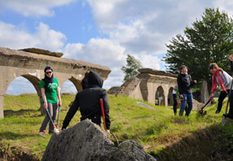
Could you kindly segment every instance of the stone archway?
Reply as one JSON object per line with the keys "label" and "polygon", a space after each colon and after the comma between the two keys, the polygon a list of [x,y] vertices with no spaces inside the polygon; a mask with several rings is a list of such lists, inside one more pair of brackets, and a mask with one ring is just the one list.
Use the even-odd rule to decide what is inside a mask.
{"label": "stone archway", "polygon": [[0,48],[0,118],[4,118],[3,105],[5,93],[9,85],[16,77],[21,76],[25,78],[31,82],[35,88],[41,101],[41,93],[39,87],[39,83],[42,78],[44,78],[44,68],[49,65],[53,68],[55,76],[58,80],[61,87],[68,78],[74,84],[78,91],[82,90],[81,84],[81,80],[82,80],[86,72],[91,70],[97,72],[105,81],[111,71],[108,67],[76,60],[57,57],[56,53],[40,49],[36,49],[30,50],[26,52],[21,50],[13,50],[6,48]]}
{"label": "stone archway", "polygon": [[32,84],[37,92],[38,96],[42,95],[41,94],[41,92],[39,88],[40,79],[37,77],[33,75],[27,74],[22,74],[24,75],[20,75],[25,78],[31,83],[32,83]]}
{"label": "stone archway", "polygon": [[168,105],[173,105],[174,104],[173,97],[173,92],[172,94],[173,90],[173,87],[170,87],[168,93]]}
{"label": "stone archway", "polygon": [[156,91],[156,99],[158,103],[159,106],[164,106],[165,104],[165,98],[164,91],[162,87],[163,86],[159,86]]}
{"label": "stone archway", "polygon": [[75,85],[76,89],[78,92],[82,90],[82,87],[81,80],[79,80],[73,77],[69,78],[69,80]]}
{"label": "stone archway", "polygon": [[162,100],[161,104],[165,106],[169,105],[168,100],[168,94],[170,94],[171,90],[177,83],[177,75],[169,73],[163,72],[165,71],[160,71],[148,68],[141,68],[143,69],[139,69],[139,74],[136,78],[132,79],[131,79],[126,82],[120,87],[116,88],[116,87],[112,88],[107,92],[112,93],[115,91],[118,91],[114,93],[116,94],[127,95],[133,98],[137,99],[141,99],[148,102],[152,104],[155,104],[155,99],[158,94],[158,92],[156,95],[156,91],[161,88],[163,92]]}

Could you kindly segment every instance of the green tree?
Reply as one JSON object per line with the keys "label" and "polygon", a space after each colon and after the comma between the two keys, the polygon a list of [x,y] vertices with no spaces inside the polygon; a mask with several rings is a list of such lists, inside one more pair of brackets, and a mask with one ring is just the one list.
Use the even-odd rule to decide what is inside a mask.
{"label": "green tree", "polygon": [[184,36],[178,34],[175,38],[173,37],[169,44],[166,44],[167,48],[168,48],[166,56],[164,57],[164,61],[168,64],[167,68],[168,72],[174,73],[178,73],[181,65],[185,65],[189,67],[189,72],[192,76],[194,78],[200,81],[205,80],[208,82],[208,87],[212,86],[211,85],[211,75],[209,71],[209,64],[215,62],[221,67],[228,72],[230,71],[228,56],[232,54],[233,46],[233,24],[232,18],[228,16],[228,14],[224,12],[220,13],[219,9],[206,8],[203,14],[201,20],[197,20],[191,25],[194,27],[186,27],[184,31]]}
{"label": "green tree", "polygon": [[127,64],[126,66],[122,66],[121,70],[125,73],[124,81],[128,80],[129,79],[138,75],[139,74],[138,69],[143,68],[143,67],[140,61],[138,60],[134,57],[128,54],[127,57],[126,62],[127,60]]}

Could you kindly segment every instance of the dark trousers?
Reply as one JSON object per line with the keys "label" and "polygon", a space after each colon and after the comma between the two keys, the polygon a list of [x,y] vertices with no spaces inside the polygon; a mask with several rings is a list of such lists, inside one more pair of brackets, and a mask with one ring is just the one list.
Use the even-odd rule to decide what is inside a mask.
{"label": "dark trousers", "polygon": [[177,105],[176,94],[173,94],[173,109],[175,116],[177,112]]}
{"label": "dark trousers", "polygon": [[[49,132],[52,132],[54,129],[52,122],[50,121],[50,117],[49,117],[47,112],[46,111],[46,115],[42,124],[40,128],[40,132],[46,131],[45,130],[49,122]],[[55,103],[56,104],[50,103],[48,103],[48,110],[50,114],[50,116],[51,116],[54,123],[55,123],[56,116],[57,110],[57,104]]]}
{"label": "dark trousers", "polygon": [[230,104],[229,114],[232,118],[233,116],[233,92],[231,92],[230,96],[229,94]]}
{"label": "dark trousers", "polygon": [[94,123],[100,126],[101,128],[101,116],[94,116],[94,117],[82,119],[80,120],[82,121],[86,119],[89,119]]}
{"label": "dark trousers", "polygon": [[[220,112],[222,108],[223,102],[227,95],[228,95],[226,92],[222,91],[221,92],[218,99],[218,105],[217,110]],[[227,90],[227,91],[229,94],[230,90]]]}
{"label": "dark trousers", "polygon": [[95,117],[91,118],[91,121],[96,124],[100,126],[101,126],[101,117],[99,116],[93,116]]}

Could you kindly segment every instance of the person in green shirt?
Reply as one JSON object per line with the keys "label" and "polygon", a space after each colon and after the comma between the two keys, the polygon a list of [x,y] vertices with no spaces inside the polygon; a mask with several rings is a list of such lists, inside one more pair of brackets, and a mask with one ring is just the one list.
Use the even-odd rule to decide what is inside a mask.
{"label": "person in green shirt", "polygon": [[[53,70],[50,66],[46,66],[44,70],[45,75],[44,79],[41,80],[39,85],[40,89],[41,87],[42,101],[44,108],[47,108],[51,116],[53,121],[55,122],[57,110],[57,105],[61,106],[62,104],[59,85],[57,78],[56,79],[53,75]],[[52,123],[47,113],[40,128],[39,133],[40,136],[45,136],[45,130],[49,122],[49,134],[53,133],[54,128]]]}

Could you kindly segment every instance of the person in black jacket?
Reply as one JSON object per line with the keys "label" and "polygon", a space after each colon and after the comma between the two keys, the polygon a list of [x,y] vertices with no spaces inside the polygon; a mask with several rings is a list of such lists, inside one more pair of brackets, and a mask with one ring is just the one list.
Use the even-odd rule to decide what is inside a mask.
{"label": "person in black jacket", "polygon": [[[225,114],[222,114],[226,117],[229,117],[227,118],[233,119],[233,92],[231,91],[230,95],[229,93],[230,106],[229,113]],[[231,71],[233,71],[233,55],[230,55],[229,57],[230,63]]]}
{"label": "person in black jacket", "polygon": [[191,77],[188,73],[188,70],[186,66],[184,65],[182,65],[181,68],[180,73],[177,78],[177,82],[179,91],[179,96],[181,99],[181,105],[179,113],[179,116],[182,116],[186,106],[188,103],[188,106],[185,115],[188,116],[189,116],[193,106],[193,97],[192,93],[191,88],[197,81],[195,80],[193,81]]}
{"label": "person in black jacket", "polygon": [[77,93],[76,97],[67,114],[63,123],[63,125],[62,130],[66,129],[77,110],[80,108],[81,116],[81,121],[87,119],[87,118],[91,120],[92,122],[97,124],[97,125],[101,126],[101,111],[100,98],[104,99],[103,100],[105,117],[106,127],[108,133],[110,132],[110,128],[109,109],[108,96],[106,90],[102,88],[103,84],[103,79],[96,73],[92,71],[89,71],[91,72],[85,74],[85,77],[82,82],[82,86],[84,89],[80,92]]}

